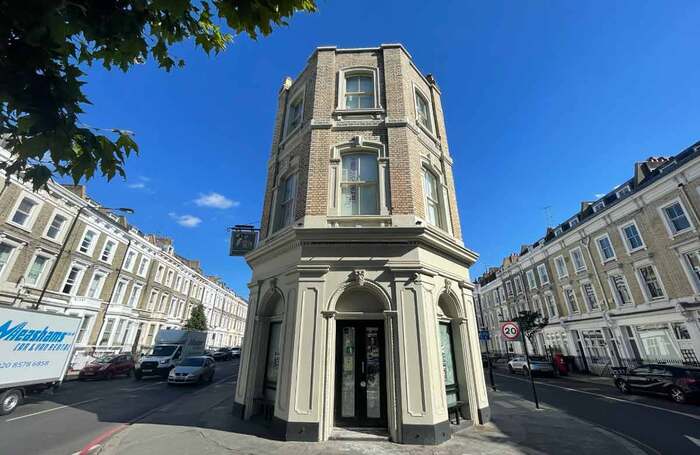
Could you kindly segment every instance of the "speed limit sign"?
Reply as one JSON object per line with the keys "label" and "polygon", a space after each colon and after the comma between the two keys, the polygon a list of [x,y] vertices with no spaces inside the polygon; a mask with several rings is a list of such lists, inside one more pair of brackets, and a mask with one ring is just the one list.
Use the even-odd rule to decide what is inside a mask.
{"label": "speed limit sign", "polygon": [[520,329],[517,323],[512,321],[508,321],[501,324],[501,333],[504,338],[509,341],[513,341],[517,340],[520,335]]}

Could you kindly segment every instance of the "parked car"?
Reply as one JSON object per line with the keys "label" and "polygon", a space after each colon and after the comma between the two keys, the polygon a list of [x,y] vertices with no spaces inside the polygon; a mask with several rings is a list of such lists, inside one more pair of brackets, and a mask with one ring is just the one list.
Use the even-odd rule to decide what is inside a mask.
{"label": "parked car", "polygon": [[231,349],[232,358],[236,358],[240,357],[241,353],[241,349],[236,347],[232,348]]}
{"label": "parked car", "polygon": [[222,347],[212,353],[213,358],[217,361],[221,361],[232,360],[233,357],[229,348]]}
{"label": "parked car", "polygon": [[187,383],[201,383],[205,381],[212,382],[215,372],[215,362],[210,356],[197,356],[183,359],[180,364],[171,370],[168,376],[168,385]]}
{"label": "parked car", "polygon": [[105,355],[89,363],[79,372],[79,380],[94,379],[111,379],[115,376],[120,375],[127,375],[129,378],[134,370],[134,360],[131,354],[120,354],[116,355]]}
{"label": "parked car", "polygon": [[[534,375],[541,374],[553,376],[555,371],[551,361],[545,357],[541,356],[530,356],[530,366]],[[525,356],[516,356],[508,362],[507,367],[510,374],[521,373],[527,376],[530,374],[528,367],[527,361]]]}
{"label": "parked car", "polygon": [[685,403],[689,398],[700,397],[700,368],[693,367],[652,364],[637,367],[626,371],[618,372],[614,375],[615,384],[622,393],[642,392],[667,395],[674,401],[678,403]]}

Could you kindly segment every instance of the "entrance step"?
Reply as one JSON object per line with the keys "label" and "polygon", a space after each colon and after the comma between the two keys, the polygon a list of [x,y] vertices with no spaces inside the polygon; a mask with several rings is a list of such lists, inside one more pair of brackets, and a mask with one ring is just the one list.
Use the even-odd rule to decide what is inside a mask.
{"label": "entrance step", "polygon": [[334,427],[330,437],[331,440],[358,441],[385,441],[389,440],[389,434],[386,428],[358,427]]}

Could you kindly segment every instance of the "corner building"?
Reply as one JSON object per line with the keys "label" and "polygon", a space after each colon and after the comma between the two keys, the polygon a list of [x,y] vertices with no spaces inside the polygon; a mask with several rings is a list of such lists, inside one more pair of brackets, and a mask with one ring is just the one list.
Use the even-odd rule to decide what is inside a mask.
{"label": "corner building", "polygon": [[320,441],[328,439],[336,426],[366,426],[386,428],[392,441],[415,444],[437,444],[450,438],[448,408],[459,407],[463,416],[480,425],[490,418],[482,369],[469,269],[478,256],[463,245],[439,89],[431,75],[423,76],[402,45],[385,45],[375,48],[353,49],[317,48],[296,80],[286,79],[280,92],[258,246],[245,257],[253,271],[250,306],[233,412],[244,418],[272,412],[272,427],[285,440]]}

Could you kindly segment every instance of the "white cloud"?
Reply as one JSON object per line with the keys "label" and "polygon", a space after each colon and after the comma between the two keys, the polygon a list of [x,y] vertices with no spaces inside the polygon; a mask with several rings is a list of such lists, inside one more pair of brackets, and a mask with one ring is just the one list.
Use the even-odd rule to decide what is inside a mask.
{"label": "white cloud", "polygon": [[147,186],[147,182],[149,182],[150,178],[143,176],[139,176],[136,181],[127,185],[128,188],[133,189],[143,190],[148,189]]}
{"label": "white cloud", "polygon": [[596,195],[595,193],[595,198],[598,199],[603,198],[601,197],[605,196],[605,193],[597,193]]}
{"label": "white cloud", "polygon": [[187,214],[183,215],[178,215],[170,211],[169,216],[173,219],[180,225],[184,227],[191,228],[197,227],[202,221],[202,219],[192,215]]}
{"label": "white cloud", "polygon": [[200,197],[194,200],[196,205],[201,206],[222,209],[226,209],[232,207],[238,207],[241,202],[232,200],[216,192],[212,192],[208,194],[200,194]]}

